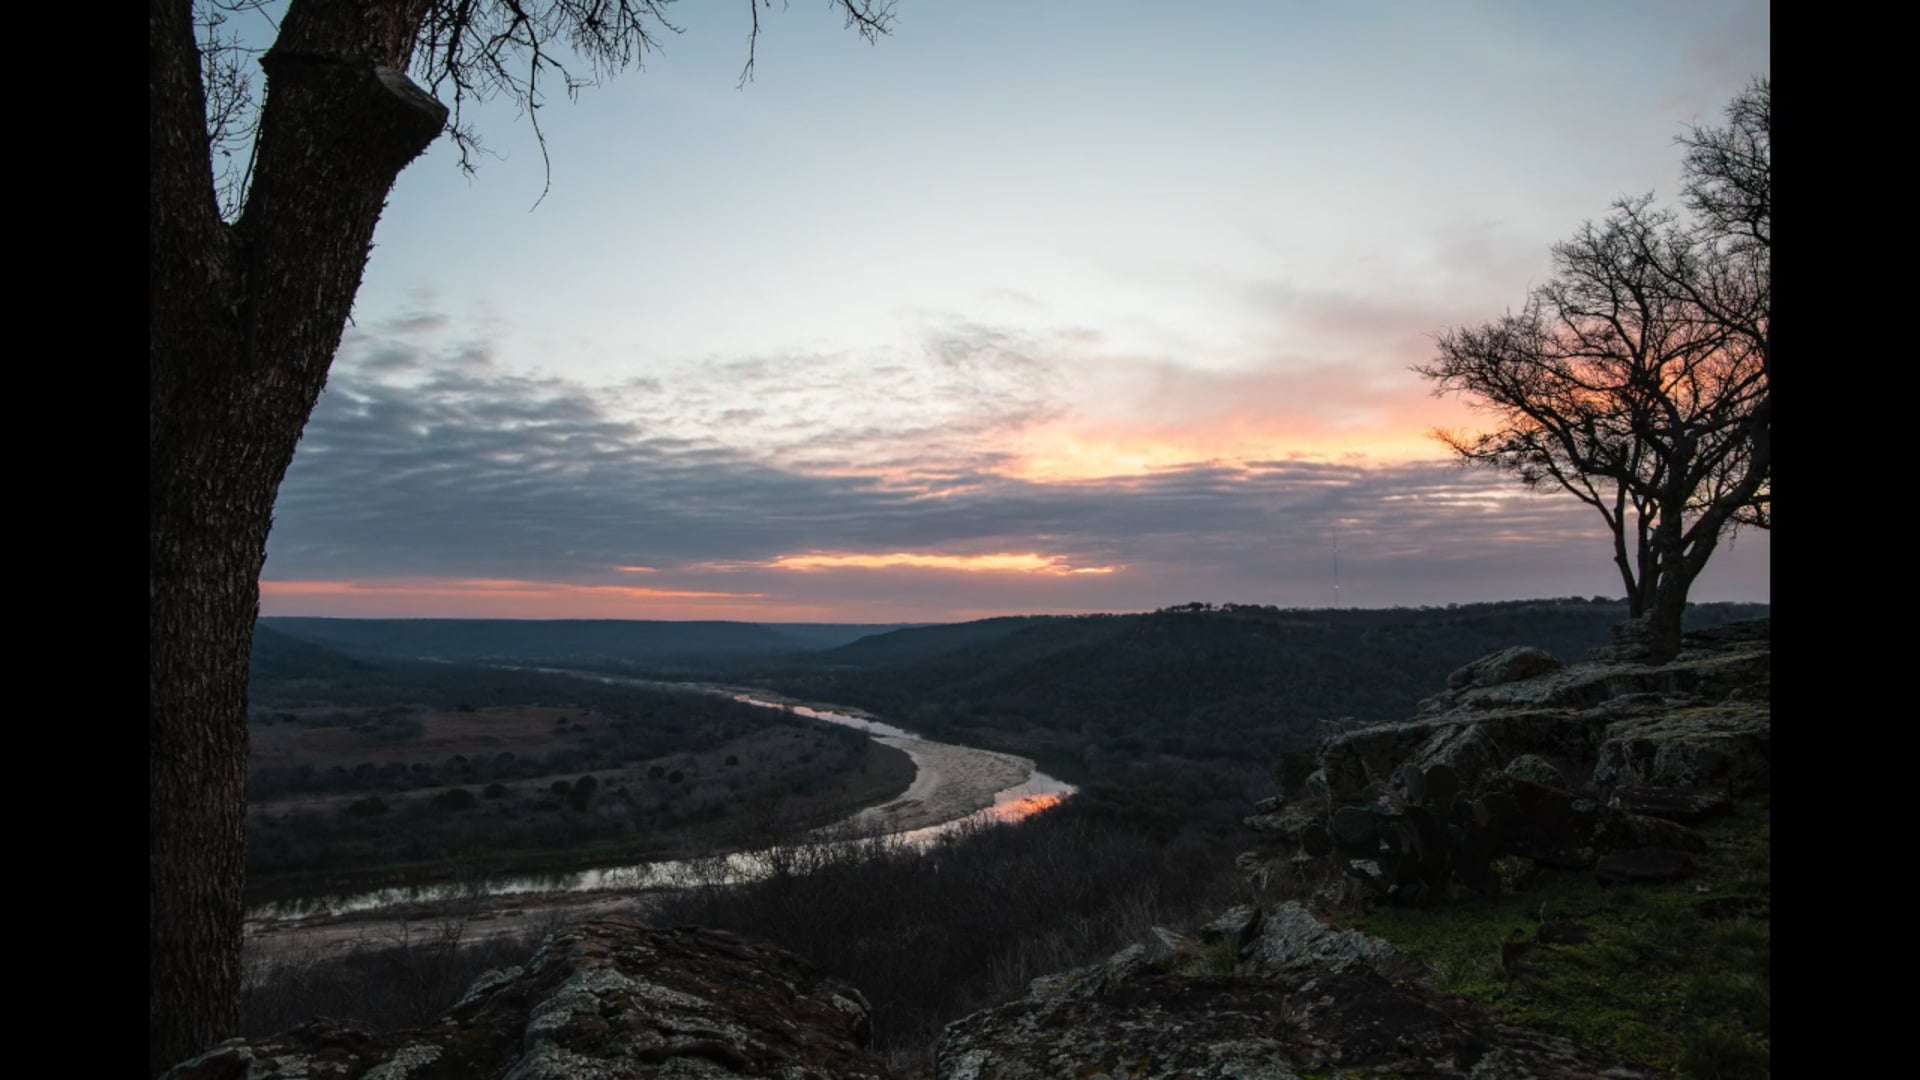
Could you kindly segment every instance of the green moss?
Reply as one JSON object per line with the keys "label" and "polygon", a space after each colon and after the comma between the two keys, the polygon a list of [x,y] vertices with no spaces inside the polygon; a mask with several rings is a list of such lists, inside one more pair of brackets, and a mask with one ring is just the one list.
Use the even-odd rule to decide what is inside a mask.
{"label": "green moss", "polygon": [[[1357,923],[1432,966],[1436,988],[1480,1003],[1512,1021],[1553,1031],[1665,1072],[1691,1077],[1742,1077],[1766,1074],[1770,1035],[1770,810],[1764,797],[1739,803],[1731,816],[1700,827],[1711,849],[1699,858],[1700,874],[1674,885],[1604,889],[1587,873],[1544,873],[1528,892],[1419,910],[1382,909]],[[1513,957],[1512,971],[1502,961],[1502,942],[1534,939],[1539,923],[1572,920],[1589,929],[1589,941],[1578,946],[1533,946]]]}

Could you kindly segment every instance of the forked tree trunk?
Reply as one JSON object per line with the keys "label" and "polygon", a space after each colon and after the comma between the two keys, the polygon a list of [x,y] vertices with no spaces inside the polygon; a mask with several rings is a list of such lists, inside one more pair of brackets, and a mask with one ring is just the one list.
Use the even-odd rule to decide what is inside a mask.
{"label": "forked tree trunk", "polygon": [[1684,614],[1687,604],[1688,583],[1675,583],[1671,577],[1663,577],[1646,617],[1649,658],[1655,664],[1664,664],[1674,659],[1681,650]]}
{"label": "forked tree trunk", "polygon": [[375,226],[396,176],[441,132],[447,111],[402,76],[425,4],[420,0],[294,0],[263,63],[269,77],[255,182],[241,220],[229,228],[219,217],[214,199],[190,0],[150,0],[150,1072],[157,1072],[236,1032],[243,906],[247,679],[257,591],[277,489],[325,379],[359,285]]}
{"label": "forked tree trunk", "polygon": [[1698,521],[1691,544],[1682,529],[1683,496],[1676,495],[1664,513],[1654,539],[1654,556],[1658,560],[1657,578],[1644,614],[1645,640],[1651,662],[1661,665],[1672,661],[1681,650],[1684,617],[1690,590],[1717,544],[1718,530],[1730,509],[1714,508],[1704,515],[1705,527]]}

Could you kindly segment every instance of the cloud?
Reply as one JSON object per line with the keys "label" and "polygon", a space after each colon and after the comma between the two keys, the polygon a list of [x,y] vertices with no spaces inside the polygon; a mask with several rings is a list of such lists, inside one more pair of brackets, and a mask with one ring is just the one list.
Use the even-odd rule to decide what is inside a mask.
{"label": "cloud", "polygon": [[[1531,496],[1498,477],[1419,457],[1299,450],[1349,412],[1375,411],[1352,430],[1406,430],[1414,413],[1389,389],[1329,369],[1213,372],[1142,362],[1124,371],[1164,406],[1165,420],[1089,419],[1070,405],[1081,358],[1068,343],[949,323],[916,355],[811,354],[757,358],[597,385],[503,369],[492,342],[440,332],[423,339],[371,329],[351,334],[280,493],[263,589],[267,611],[798,619],[947,619],[971,613],[1140,609],[1199,598],[1315,605],[1332,602],[1336,544],[1341,603],[1380,604],[1618,592],[1599,519],[1572,499]],[[1766,537],[1757,536],[1709,568],[1708,594],[1766,596]],[[1146,448],[1125,468],[1038,468],[1076,446],[1111,463],[1129,446]]]}
{"label": "cloud", "polygon": [[998,553],[967,555],[892,552],[888,553],[859,553],[784,555],[759,565],[776,570],[812,571],[830,569],[882,569],[899,567],[964,573],[1069,574],[1108,574],[1120,569],[1113,566],[1074,567],[1059,556],[1036,553]]}

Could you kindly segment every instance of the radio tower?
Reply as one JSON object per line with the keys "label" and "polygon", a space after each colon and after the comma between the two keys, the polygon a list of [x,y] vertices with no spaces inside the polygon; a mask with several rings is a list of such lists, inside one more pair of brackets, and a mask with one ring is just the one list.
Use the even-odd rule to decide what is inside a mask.
{"label": "radio tower", "polygon": [[1332,545],[1333,583],[1333,609],[1339,609],[1340,596],[1338,549],[1338,518],[1333,520]]}

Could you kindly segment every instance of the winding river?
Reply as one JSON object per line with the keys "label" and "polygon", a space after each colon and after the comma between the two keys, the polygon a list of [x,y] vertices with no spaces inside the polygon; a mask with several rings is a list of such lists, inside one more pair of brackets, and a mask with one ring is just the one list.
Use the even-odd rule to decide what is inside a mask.
{"label": "winding river", "polygon": [[[914,733],[870,717],[764,699],[730,688],[623,678],[549,669],[536,669],[602,681],[723,695],[745,704],[774,709],[790,709],[794,714],[859,730],[910,755],[916,766],[916,779],[906,792],[888,804],[866,808],[819,832],[835,836],[882,837],[921,846],[962,828],[1015,821],[1052,807],[1076,793],[1077,787],[1041,772],[1027,759],[927,740]],[[352,894],[293,899],[266,904],[248,911],[248,921],[274,922],[372,912],[403,905],[471,899],[475,897],[667,889],[750,881],[769,874],[778,859],[792,857],[796,850],[775,848],[693,859],[646,862],[561,873],[501,876],[470,882],[388,887]],[[1000,770],[1024,774],[1024,779],[993,791],[990,805],[971,805],[939,823],[887,832],[888,811],[929,800],[945,782],[940,762],[952,763],[958,755],[962,761],[987,759]],[[821,854],[860,840],[833,839],[802,847]]]}

